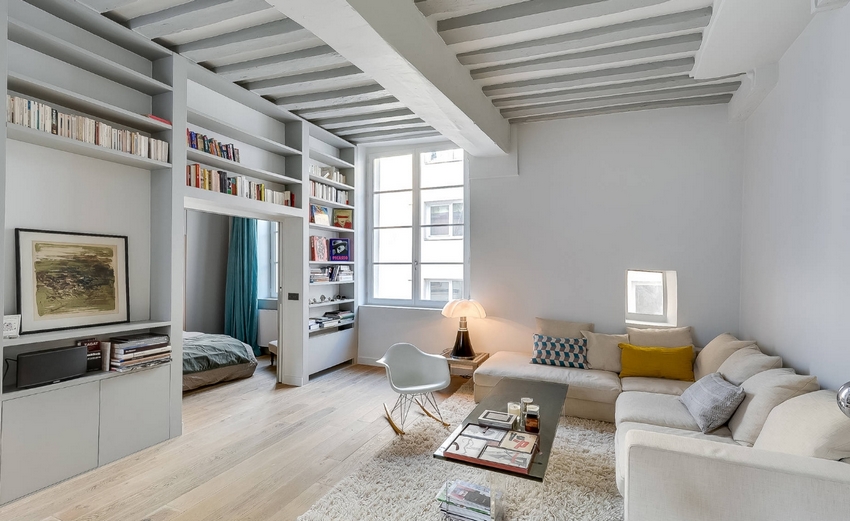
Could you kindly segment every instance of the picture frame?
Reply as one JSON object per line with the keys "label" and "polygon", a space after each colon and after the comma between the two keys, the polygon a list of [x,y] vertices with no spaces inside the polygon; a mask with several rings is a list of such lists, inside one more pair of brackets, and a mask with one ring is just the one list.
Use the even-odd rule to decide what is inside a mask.
{"label": "picture frame", "polygon": [[329,243],[330,261],[337,262],[346,262],[351,261],[351,255],[350,240],[347,238],[330,238]]}
{"label": "picture frame", "polygon": [[15,228],[15,234],[18,312],[21,317],[21,334],[71,329],[99,325],[125,323],[130,321],[128,236]]}
{"label": "picture frame", "polygon": [[353,229],[353,211],[349,209],[343,209],[333,208],[333,226],[336,227],[346,229]]}
{"label": "picture frame", "polygon": [[310,211],[310,222],[318,225],[329,226],[331,225],[331,213],[328,207],[319,205],[311,204]]}
{"label": "picture frame", "polygon": [[19,337],[21,319],[21,315],[4,315],[4,319],[3,338],[10,339]]}

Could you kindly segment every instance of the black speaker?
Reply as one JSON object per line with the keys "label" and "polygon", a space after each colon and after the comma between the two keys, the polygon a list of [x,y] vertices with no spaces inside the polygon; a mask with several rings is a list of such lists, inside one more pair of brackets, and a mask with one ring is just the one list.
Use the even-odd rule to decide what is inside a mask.
{"label": "black speaker", "polygon": [[26,388],[53,383],[85,375],[87,371],[87,346],[73,346],[20,354],[17,358],[17,381],[16,385],[18,389]]}

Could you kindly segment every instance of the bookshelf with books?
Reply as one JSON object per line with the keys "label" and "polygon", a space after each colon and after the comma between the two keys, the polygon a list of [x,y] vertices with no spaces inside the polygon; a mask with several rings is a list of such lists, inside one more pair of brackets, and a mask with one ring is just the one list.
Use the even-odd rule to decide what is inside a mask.
{"label": "bookshelf with books", "polygon": [[[104,324],[74,320],[62,329],[41,329],[31,326],[16,338],[3,338],[0,353],[12,366],[0,376],[3,438],[0,442],[0,504],[181,434],[181,391],[174,384],[182,378],[181,364],[173,364],[170,357],[181,357],[181,301],[173,297],[179,280],[172,276],[182,255],[181,216],[174,210],[176,183],[182,178],[184,166],[171,160],[186,154],[180,146],[175,151],[175,110],[186,88],[179,80],[179,61],[168,51],[89,10],[79,10],[73,24],[60,16],[65,11],[78,9],[70,3],[9,1],[0,4],[0,23],[8,29],[8,37],[2,41],[6,125],[2,126],[4,155],[1,177],[4,192],[2,216],[7,244],[15,244],[16,228],[116,236],[126,238],[127,299],[120,304],[127,310],[125,320]],[[51,349],[85,345],[86,372],[77,378],[60,379],[37,386],[18,385],[15,363],[22,354],[44,354]],[[109,339],[136,334],[150,334],[169,339],[167,351],[156,352],[157,360],[117,361],[114,372],[98,346]],[[0,263],[7,281],[12,281],[12,291],[0,296],[6,315],[22,313],[13,294],[26,291],[16,286],[14,251]],[[127,37],[109,41],[100,35],[128,31]]]}

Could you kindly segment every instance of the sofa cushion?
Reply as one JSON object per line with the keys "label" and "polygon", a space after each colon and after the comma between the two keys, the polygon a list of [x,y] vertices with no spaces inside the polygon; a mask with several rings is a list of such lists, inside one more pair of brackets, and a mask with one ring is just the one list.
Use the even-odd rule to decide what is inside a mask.
{"label": "sofa cushion", "polygon": [[629,343],[633,345],[642,346],[669,347],[679,347],[693,344],[691,329],[690,327],[673,328],[632,328],[630,327],[626,329],[629,336]]}
{"label": "sofa cushion", "polygon": [[694,365],[695,379],[698,380],[709,374],[717,372],[724,361],[731,355],[738,350],[756,344],[752,341],[745,341],[739,340],[729,333],[723,333],[715,338],[698,353]]}
{"label": "sofa cushion", "polygon": [[693,366],[693,346],[675,347],[661,347],[637,346],[630,344],[618,344],[622,350],[620,377],[642,377],[665,378],[677,380],[694,381]]}
{"label": "sofa cushion", "polygon": [[493,387],[503,378],[513,378],[569,384],[567,398],[614,404],[621,391],[620,381],[615,373],[600,370],[567,368],[530,364],[530,355],[525,353],[502,351],[493,354],[475,371],[473,377],[475,386]]}
{"label": "sofa cushion", "polygon": [[696,421],[703,433],[709,433],[725,424],[732,416],[744,397],[744,392],[742,388],[729,383],[718,373],[712,373],[700,379],[682,394],[679,398]]}
{"label": "sofa cushion", "polygon": [[564,338],[552,337],[539,334],[533,334],[533,347],[531,363],[536,364],[585,369],[589,366],[586,356],[586,348],[587,340],[583,338]]}
{"label": "sofa cushion", "polygon": [[835,460],[839,460],[850,457],[850,421],[836,405],[836,392],[828,389],[804,394],[788,400],[774,408],[770,413],[755,443],[754,448],[804,456]]}
{"label": "sofa cushion", "polygon": [[621,383],[623,392],[644,392],[677,395],[681,395],[689,386],[693,385],[693,382],[660,378],[640,377],[627,377],[621,379]]}
{"label": "sofa cushion", "polygon": [[584,330],[593,332],[594,328],[594,323],[583,323],[541,318],[536,318],[537,333],[547,336],[565,338],[583,338],[581,331]]}
{"label": "sofa cushion", "polygon": [[772,369],[780,368],[782,364],[781,358],[777,356],[770,356],[766,355],[759,350],[757,346],[753,345],[738,350],[731,354],[720,366],[717,371],[722,374],[726,380],[734,385],[740,385],[749,378],[761,372]]}
{"label": "sofa cushion", "polygon": [[580,332],[587,340],[587,358],[591,368],[596,369],[610,371],[617,373],[621,372],[621,351],[619,347],[619,343],[628,343],[629,338],[628,335],[612,335],[595,333],[591,331],[584,330]]}
{"label": "sofa cushion", "polygon": [[616,401],[615,422],[618,426],[624,422],[642,423],[694,431],[700,431],[699,426],[683,404],[679,401],[679,397],[674,395],[639,392],[623,392]]}
{"label": "sofa cushion", "polygon": [[745,398],[729,421],[729,427],[735,440],[739,443],[751,447],[756,441],[769,415],[774,407],[790,399],[803,394],[819,390],[818,379],[814,376],[797,375],[792,369],[773,369],[761,372],[744,381],[742,385],[746,394]]}
{"label": "sofa cushion", "polygon": [[624,485],[627,467],[627,455],[622,452],[625,445],[625,437],[627,433],[633,430],[641,430],[685,437],[728,444],[735,444],[727,427],[722,427],[709,434],[705,434],[700,432],[640,423],[625,422],[618,425],[615,437],[616,471],[616,475],[617,487],[623,495],[625,491]]}

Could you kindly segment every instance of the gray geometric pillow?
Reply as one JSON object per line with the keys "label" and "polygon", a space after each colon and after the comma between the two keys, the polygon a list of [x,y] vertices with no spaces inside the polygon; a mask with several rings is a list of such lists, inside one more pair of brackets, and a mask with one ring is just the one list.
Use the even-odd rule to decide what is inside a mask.
{"label": "gray geometric pillow", "polygon": [[712,373],[705,376],[686,389],[679,399],[685,406],[693,417],[703,433],[708,433],[724,425],[732,416],[745,397],[745,393],[742,387],[738,387],[726,381],[720,373]]}

